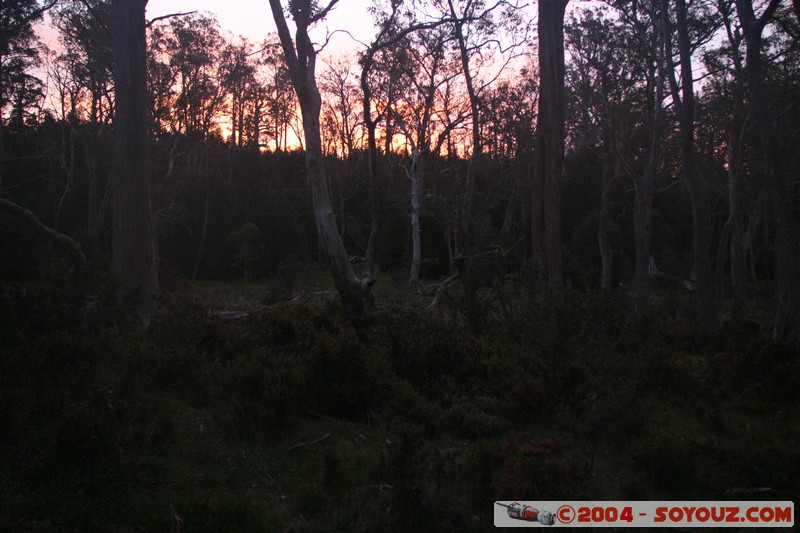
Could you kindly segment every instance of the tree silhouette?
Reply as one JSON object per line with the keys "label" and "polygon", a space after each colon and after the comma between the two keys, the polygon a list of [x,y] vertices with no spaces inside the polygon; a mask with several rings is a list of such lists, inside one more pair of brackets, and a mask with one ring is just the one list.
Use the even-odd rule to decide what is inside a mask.
{"label": "tree silhouette", "polygon": [[145,7],[148,0],[113,0],[112,5],[112,29],[114,52],[115,112],[113,121],[114,141],[112,259],[113,269],[124,297],[133,297],[140,303],[146,320],[159,290],[155,235],[150,193],[149,126],[149,94],[147,88],[146,44],[145,29]]}

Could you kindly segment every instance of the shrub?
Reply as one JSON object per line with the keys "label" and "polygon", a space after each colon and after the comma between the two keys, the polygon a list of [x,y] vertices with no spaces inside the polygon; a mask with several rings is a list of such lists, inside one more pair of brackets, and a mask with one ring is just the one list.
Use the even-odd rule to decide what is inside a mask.
{"label": "shrub", "polygon": [[344,329],[335,334],[322,331],[315,336],[308,352],[308,383],[311,399],[317,409],[333,416],[359,417],[376,407],[389,380],[391,373],[386,356],[381,348],[367,345],[361,342],[353,329]]}
{"label": "shrub", "polygon": [[235,428],[244,436],[257,435],[264,435],[289,423],[297,414],[305,395],[306,369],[302,361],[295,355],[276,353],[266,347],[257,347],[248,353],[225,362],[207,365],[206,371],[210,381],[221,385],[223,397],[228,404]]}

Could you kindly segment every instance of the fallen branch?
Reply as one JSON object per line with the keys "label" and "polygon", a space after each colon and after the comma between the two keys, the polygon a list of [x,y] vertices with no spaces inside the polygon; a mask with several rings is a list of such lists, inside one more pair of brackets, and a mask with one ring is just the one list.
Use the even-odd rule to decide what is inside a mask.
{"label": "fallen branch", "polygon": [[302,290],[296,294],[290,299],[288,301],[289,304],[296,303],[302,301],[308,300],[309,296],[308,292],[304,290]]}
{"label": "fallen branch", "polygon": [[754,488],[746,488],[730,489],[726,490],[726,494],[742,494],[770,492],[774,489],[767,487],[756,487]]}
{"label": "fallen branch", "polygon": [[372,490],[384,491],[387,490],[393,490],[395,485],[387,484],[376,484],[374,485],[366,485],[358,487],[357,491]]}
{"label": "fallen branch", "polygon": [[80,244],[69,237],[44,225],[39,220],[34,213],[27,209],[5,199],[0,199],[0,210],[4,211],[30,226],[36,233],[55,244],[65,252],[71,260],[76,270],[82,270],[87,264],[87,259],[81,249]]}
{"label": "fallen branch", "polygon": [[341,420],[322,414],[313,411],[309,409],[304,410],[309,414],[319,418],[331,421],[339,422],[343,422]]}
{"label": "fallen branch", "polygon": [[251,313],[250,311],[231,311],[223,310],[221,311],[211,311],[210,314],[222,321],[231,320],[250,317]]}
{"label": "fallen branch", "polygon": [[456,273],[447,278],[439,284],[432,287],[430,292],[425,292],[428,294],[435,294],[434,299],[429,306],[425,309],[430,310],[435,308],[438,304],[439,299],[441,294],[454,282],[462,275],[459,269],[456,269]]}
{"label": "fallen branch", "polygon": [[287,451],[295,449],[301,447],[312,445],[320,442],[330,437],[331,433],[329,432],[318,438],[312,441],[306,442],[302,442],[289,447]]}

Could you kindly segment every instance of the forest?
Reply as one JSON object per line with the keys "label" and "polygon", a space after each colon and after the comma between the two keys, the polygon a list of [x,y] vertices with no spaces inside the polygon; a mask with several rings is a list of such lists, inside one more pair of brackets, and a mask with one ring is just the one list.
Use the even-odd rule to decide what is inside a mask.
{"label": "forest", "polygon": [[[187,11],[148,18],[146,0],[10,0],[0,7],[0,531],[485,531],[492,528],[495,500],[793,500],[800,494],[800,149],[800,0],[373,0],[266,0],[274,23],[257,43],[223,28],[213,12]],[[333,11],[366,8],[374,26],[369,42],[325,23]]]}

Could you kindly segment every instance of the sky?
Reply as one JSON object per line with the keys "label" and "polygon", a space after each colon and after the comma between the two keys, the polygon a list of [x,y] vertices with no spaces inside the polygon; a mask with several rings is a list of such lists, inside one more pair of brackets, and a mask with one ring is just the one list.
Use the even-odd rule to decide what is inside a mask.
{"label": "sky", "polygon": [[[158,16],[179,12],[200,11],[213,13],[217,17],[223,37],[229,33],[234,37],[242,36],[255,43],[262,42],[267,35],[276,31],[268,0],[149,0],[147,8],[147,18],[151,19]],[[367,10],[371,0],[340,0],[334,9],[325,20],[319,23],[312,36],[321,43],[325,40],[327,33],[337,30],[347,30],[362,42],[368,42],[373,34],[372,20]],[[332,36],[329,47],[334,51],[347,52],[357,50],[361,47],[344,33],[338,33]]]}

